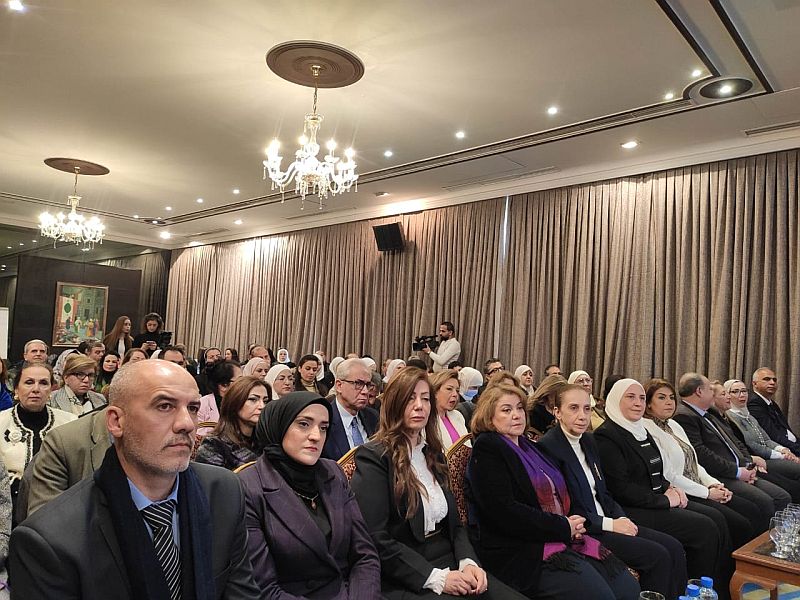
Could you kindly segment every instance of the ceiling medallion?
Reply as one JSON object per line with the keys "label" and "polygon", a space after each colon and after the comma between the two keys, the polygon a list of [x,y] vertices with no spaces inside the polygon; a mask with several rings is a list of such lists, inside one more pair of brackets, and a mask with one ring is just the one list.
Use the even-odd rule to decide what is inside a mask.
{"label": "ceiling medallion", "polygon": [[42,235],[54,239],[54,247],[58,241],[72,242],[77,245],[83,244],[85,249],[92,249],[96,243],[101,243],[105,235],[105,225],[95,216],[88,218],[76,211],[82,196],[77,195],[78,174],[91,175],[105,175],[110,171],[104,166],[76,159],[60,158],[50,158],[43,161],[49,166],[55,169],[68,172],[73,172],[75,176],[73,194],[68,196],[67,202],[70,207],[70,212],[66,215],[60,212],[54,216],[46,211],[39,215],[39,228]]}
{"label": "ceiling medallion", "polygon": [[323,208],[322,199],[349,191],[354,185],[357,192],[357,176],[354,150],[348,147],[344,152],[344,159],[335,155],[337,144],[332,138],[326,143],[327,153],[321,160],[317,158],[320,148],[317,137],[324,117],[317,113],[318,91],[320,87],[328,88],[343,87],[358,81],[364,73],[363,63],[351,52],[333,45],[315,41],[294,41],[275,46],[267,53],[266,61],[271,70],[288,81],[314,88],[312,112],[305,115],[303,135],[299,139],[300,148],[295,151],[295,159],[285,171],[281,170],[282,157],[279,153],[280,142],[274,138],[266,151],[267,159],[263,161],[263,178],[271,180],[271,189],[281,189],[282,199],[288,185],[293,181],[296,193],[301,197],[301,211],[307,194],[317,194],[319,202],[319,210]]}

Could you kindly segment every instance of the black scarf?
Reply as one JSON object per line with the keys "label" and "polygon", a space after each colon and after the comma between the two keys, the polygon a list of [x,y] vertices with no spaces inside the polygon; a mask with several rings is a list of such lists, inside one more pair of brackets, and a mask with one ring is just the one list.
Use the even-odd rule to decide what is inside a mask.
{"label": "black scarf", "polygon": [[332,410],[330,403],[319,395],[304,390],[290,393],[267,404],[260,416],[254,432],[254,439],[257,447],[263,450],[265,456],[293,490],[305,496],[313,497],[319,493],[317,478],[317,473],[320,467],[318,462],[313,465],[304,465],[295,461],[286,454],[282,446],[283,439],[288,429],[300,413],[311,404],[319,404],[327,408],[330,423]]}
{"label": "black scarf", "polygon": [[[132,592],[131,597],[137,600],[170,600],[170,593],[152,542],[143,520],[132,499],[126,476],[119,461],[115,447],[111,446],[106,453],[103,463],[94,475],[95,483],[105,496]],[[182,599],[212,600],[216,598],[211,550],[212,540],[211,516],[208,499],[191,467],[179,475],[178,504],[182,573]]]}

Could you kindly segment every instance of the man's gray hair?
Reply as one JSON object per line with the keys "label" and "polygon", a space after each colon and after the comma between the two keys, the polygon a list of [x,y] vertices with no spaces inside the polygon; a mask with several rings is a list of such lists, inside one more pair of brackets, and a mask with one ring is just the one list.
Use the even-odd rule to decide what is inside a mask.
{"label": "man's gray hair", "polygon": [[369,373],[370,370],[360,358],[352,358],[350,359],[346,359],[337,366],[335,375],[338,380],[349,380],[351,377],[351,373],[356,367],[364,370],[364,371]]}
{"label": "man's gray hair", "polygon": [[679,381],[678,390],[678,394],[683,398],[691,397],[697,390],[699,388],[703,386],[706,378],[702,375],[695,372],[690,372],[682,375]]}
{"label": "man's gray hair", "polygon": [[775,372],[770,367],[762,366],[761,366],[754,371],[752,377],[752,381],[756,381],[758,377],[759,372],[766,370],[772,371]]}
{"label": "man's gray hair", "polygon": [[32,339],[34,340],[29,340],[24,346],[24,348],[23,353],[27,353],[31,344],[38,343],[43,344],[45,347],[45,351],[49,353],[49,348],[48,344],[43,341],[39,339]]}

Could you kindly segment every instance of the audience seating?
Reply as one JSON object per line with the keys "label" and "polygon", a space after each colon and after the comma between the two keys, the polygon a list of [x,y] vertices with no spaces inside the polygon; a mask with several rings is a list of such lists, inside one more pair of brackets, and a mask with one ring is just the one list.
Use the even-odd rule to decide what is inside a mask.
{"label": "audience seating", "polygon": [[351,480],[356,468],[355,457],[356,447],[354,447],[338,460],[337,463],[343,471],[349,482]]}
{"label": "audience seating", "polygon": [[[216,427],[217,423],[216,421],[205,421],[199,423],[196,429],[195,440],[191,455],[191,460],[194,461],[196,457],[197,452],[202,441],[205,436],[207,431],[212,430]],[[202,431],[205,433],[200,433]]]}

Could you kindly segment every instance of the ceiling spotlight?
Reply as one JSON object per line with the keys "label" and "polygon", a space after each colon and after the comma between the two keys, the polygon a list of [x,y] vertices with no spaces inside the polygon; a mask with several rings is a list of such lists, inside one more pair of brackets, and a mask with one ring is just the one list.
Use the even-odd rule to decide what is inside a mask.
{"label": "ceiling spotlight", "polygon": [[171,237],[171,233],[167,231],[163,231],[158,235],[163,239],[170,239]]}
{"label": "ceiling spotlight", "polygon": [[625,149],[631,149],[636,148],[639,144],[639,142],[635,140],[631,140],[621,144],[621,147]]}
{"label": "ceiling spotlight", "polygon": [[375,192],[375,197],[381,197],[388,196],[389,194],[388,192],[382,191],[380,192]]}
{"label": "ceiling spotlight", "polygon": [[722,85],[719,89],[719,93],[723,95],[728,95],[732,93],[733,89],[733,87],[729,84],[724,84],[726,85]]}
{"label": "ceiling spotlight", "polygon": [[132,217],[135,219],[139,219],[139,215],[138,214],[134,214]]}
{"label": "ceiling spotlight", "polygon": [[393,155],[393,151],[391,150],[387,150],[384,152],[384,156],[387,158],[392,157]]}
{"label": "ceiling spotlight", "polygon": [[696,69],[692,71],[691,76],[696,78],[701,76],[702,74],[702,70],[700,69]]}
{"label": "ceiling spotlight", "polygon": [[718,79],[705,84],[699,89],[699,94],[703,97],[711,99],[729,98],[742,95],[749,91],[753,86],[753,82],[749,79],[737,77],[728,77],[730,78]]}
{"label": "ceiling spotlight", "polygon": [[196,201],[198,204],[202,204],[204,201],[204,199],[202,198],[197,198]]}
{"label": "ceiling spotlight", "polygon": [[193,247],[201,245],[201,242],[195,241],[191,241],[188,245],[189,247]]}
{"label": "ceiling spotlight", "polygon": [[464,131],[458,131],[455,133],[455,137],[458,139],[464,139],[466,134],[465,133]]}
{"label": "ceiling spotlight", "polygon": [[82,248],[82,250],[83,252],[87,252],[91,250],[91,248],[85,247],[87,248]]}
{"label": "ceiling spotlight", "polygon": [[19,243],[20,246],[24,246],[24,243],[20,242]]}
{"label": "ceiling spotlight", "polygon": [[5,266],[7,265],[3,264],[1,265],[0,266],[0,267],[5,268],[7,267]]}
{"label": "ceiling spotlight", "polygon": [[237,188],[236,188],[232,190],[232,192],[234,195],[238,195],[240,192],[241,191]]}
{"label": "ceiling spotlight", "polygon": [[170,206],[166,206],[165,209],[167,211],[172,211],[172,207]]}
{"label": "ceiling spotlight", "polygon": [[547,113],[550,115],[556,115],[559,111],[558,107],[556,106],[551,106],[547,109]]}
{"label": "ceiling spotlight", "polygon": [[33,239],[32,242],[34,243],[38,243],[38,240],[37,239]]}
{"label": "ceiling spotlight", "polygon": [[242,225],[243,223],[244,222],[240,219],[238,219],[234,221],[235,226],[236,225]]}
{"label": "ceiling spotlight", "polygon": [[664,95],[664,100],[670,101],[668,100],[673,100],[674,98],[675,97],[673,92],[669,92]]}
{"label": "ceiling spotlight", "polygon": [[18,12],[24,12],[25,8],[21,0],[8,0],[8,9]]}
{"label": "ceiling spotlight", "polygon": [[7,246],[7,249],[12,249],[12,246]]}

